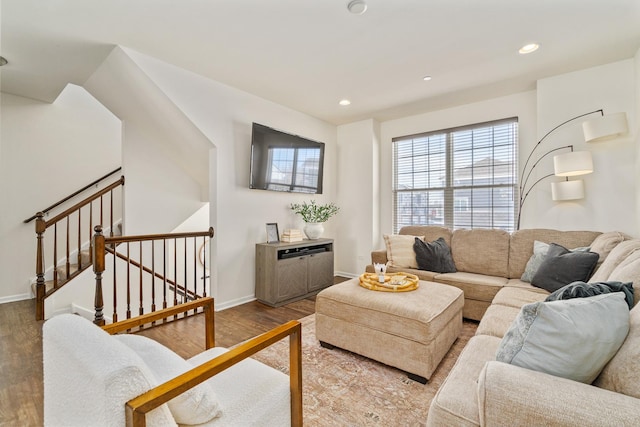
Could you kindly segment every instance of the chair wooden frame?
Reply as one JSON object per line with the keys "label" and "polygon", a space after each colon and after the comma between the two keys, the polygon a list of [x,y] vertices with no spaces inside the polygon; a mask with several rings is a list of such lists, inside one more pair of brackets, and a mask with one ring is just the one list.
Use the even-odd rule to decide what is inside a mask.
{"label": "chair wooden frame", "polygon": [[[301,340],[301,324],[297,321],[290,321],[239,345],[231,350],[168,381],[127,402],[125,409],[127,427],[146,427],[146,414],[177,396],[241,361],[288,336],[290,340],[290,397],[291,423],[292,427],[302,427],[302,363]],[[191,310],[195,310],[202,307],[205,315],[205,345],[207,349],[214,347],[215,343],[214,322],[214,300],[210,297],[206,297],[165,309],[106,325],[102,327],[107,333],[114,334],[154,322]]]}

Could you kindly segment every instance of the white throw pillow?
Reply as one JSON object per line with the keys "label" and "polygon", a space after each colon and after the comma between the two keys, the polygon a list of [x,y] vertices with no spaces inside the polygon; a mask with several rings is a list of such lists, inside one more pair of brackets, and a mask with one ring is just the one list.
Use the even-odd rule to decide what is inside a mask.
{"label": "white throw pillow", "polygon": [[496,353],[496,360],[529,369],[590,384],[594,381],[606,364],[616,353],[624,341],[629,330],[629,309],[622,292],[616,292],[589,297],[528,304],[524,306],[504,336]]}
{"label": "white throw pillow", "polygon": [[[170,349],[152,339],[139,335],[125,334],[113,336],[129,347],[141,357],[157,379],[159,385],[194,368],[191,364]],[[207,382],[203,382],[171,400],[167,403],[176,423],[189,425],[205,423],[220,415],[221,409],[217,398],[213,389]]]}
{"label": "white throw pillow", "polygon": [[423,236],[403,235],[384,235],[384,239],[387,252],[387,256],[388,264],[397,267],[401,267],[417,269],[418,266],[414,249],[415,237],[423,238]]}

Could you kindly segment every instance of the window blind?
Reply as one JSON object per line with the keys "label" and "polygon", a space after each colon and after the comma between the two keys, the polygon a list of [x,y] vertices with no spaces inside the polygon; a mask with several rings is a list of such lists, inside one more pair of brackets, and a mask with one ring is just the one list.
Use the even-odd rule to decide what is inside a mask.
{"label": "window blind", "polygon": [[394,232],[407,225],[439,225],[452,228],[497,228],[512,232],[515,228],[517,197],[517,153],[518,121],[516,117],[497,121],[402,137],[393,138],[393,226]]}

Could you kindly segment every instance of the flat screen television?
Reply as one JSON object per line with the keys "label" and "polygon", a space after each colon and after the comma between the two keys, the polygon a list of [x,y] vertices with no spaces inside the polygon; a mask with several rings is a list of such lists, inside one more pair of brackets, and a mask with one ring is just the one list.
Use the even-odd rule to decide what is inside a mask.
{"label": "flat screen television", "polygon": [[324,150],[325,144],[280,131],[257,123],[253,123],[251,145],[250,188],[266,190],[318,194],[322,194]]}

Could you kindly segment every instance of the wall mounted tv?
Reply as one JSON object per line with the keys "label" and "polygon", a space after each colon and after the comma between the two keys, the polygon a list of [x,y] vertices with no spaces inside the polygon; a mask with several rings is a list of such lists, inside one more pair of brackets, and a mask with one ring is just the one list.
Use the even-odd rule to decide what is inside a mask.
{"label": "wall mounted tv", "polygon": [[253,123],[251,146],[251,169],[250,188],[266,190],[318,194],[322,194],[324,150],[325,144],[282,132],[257,123]]}

